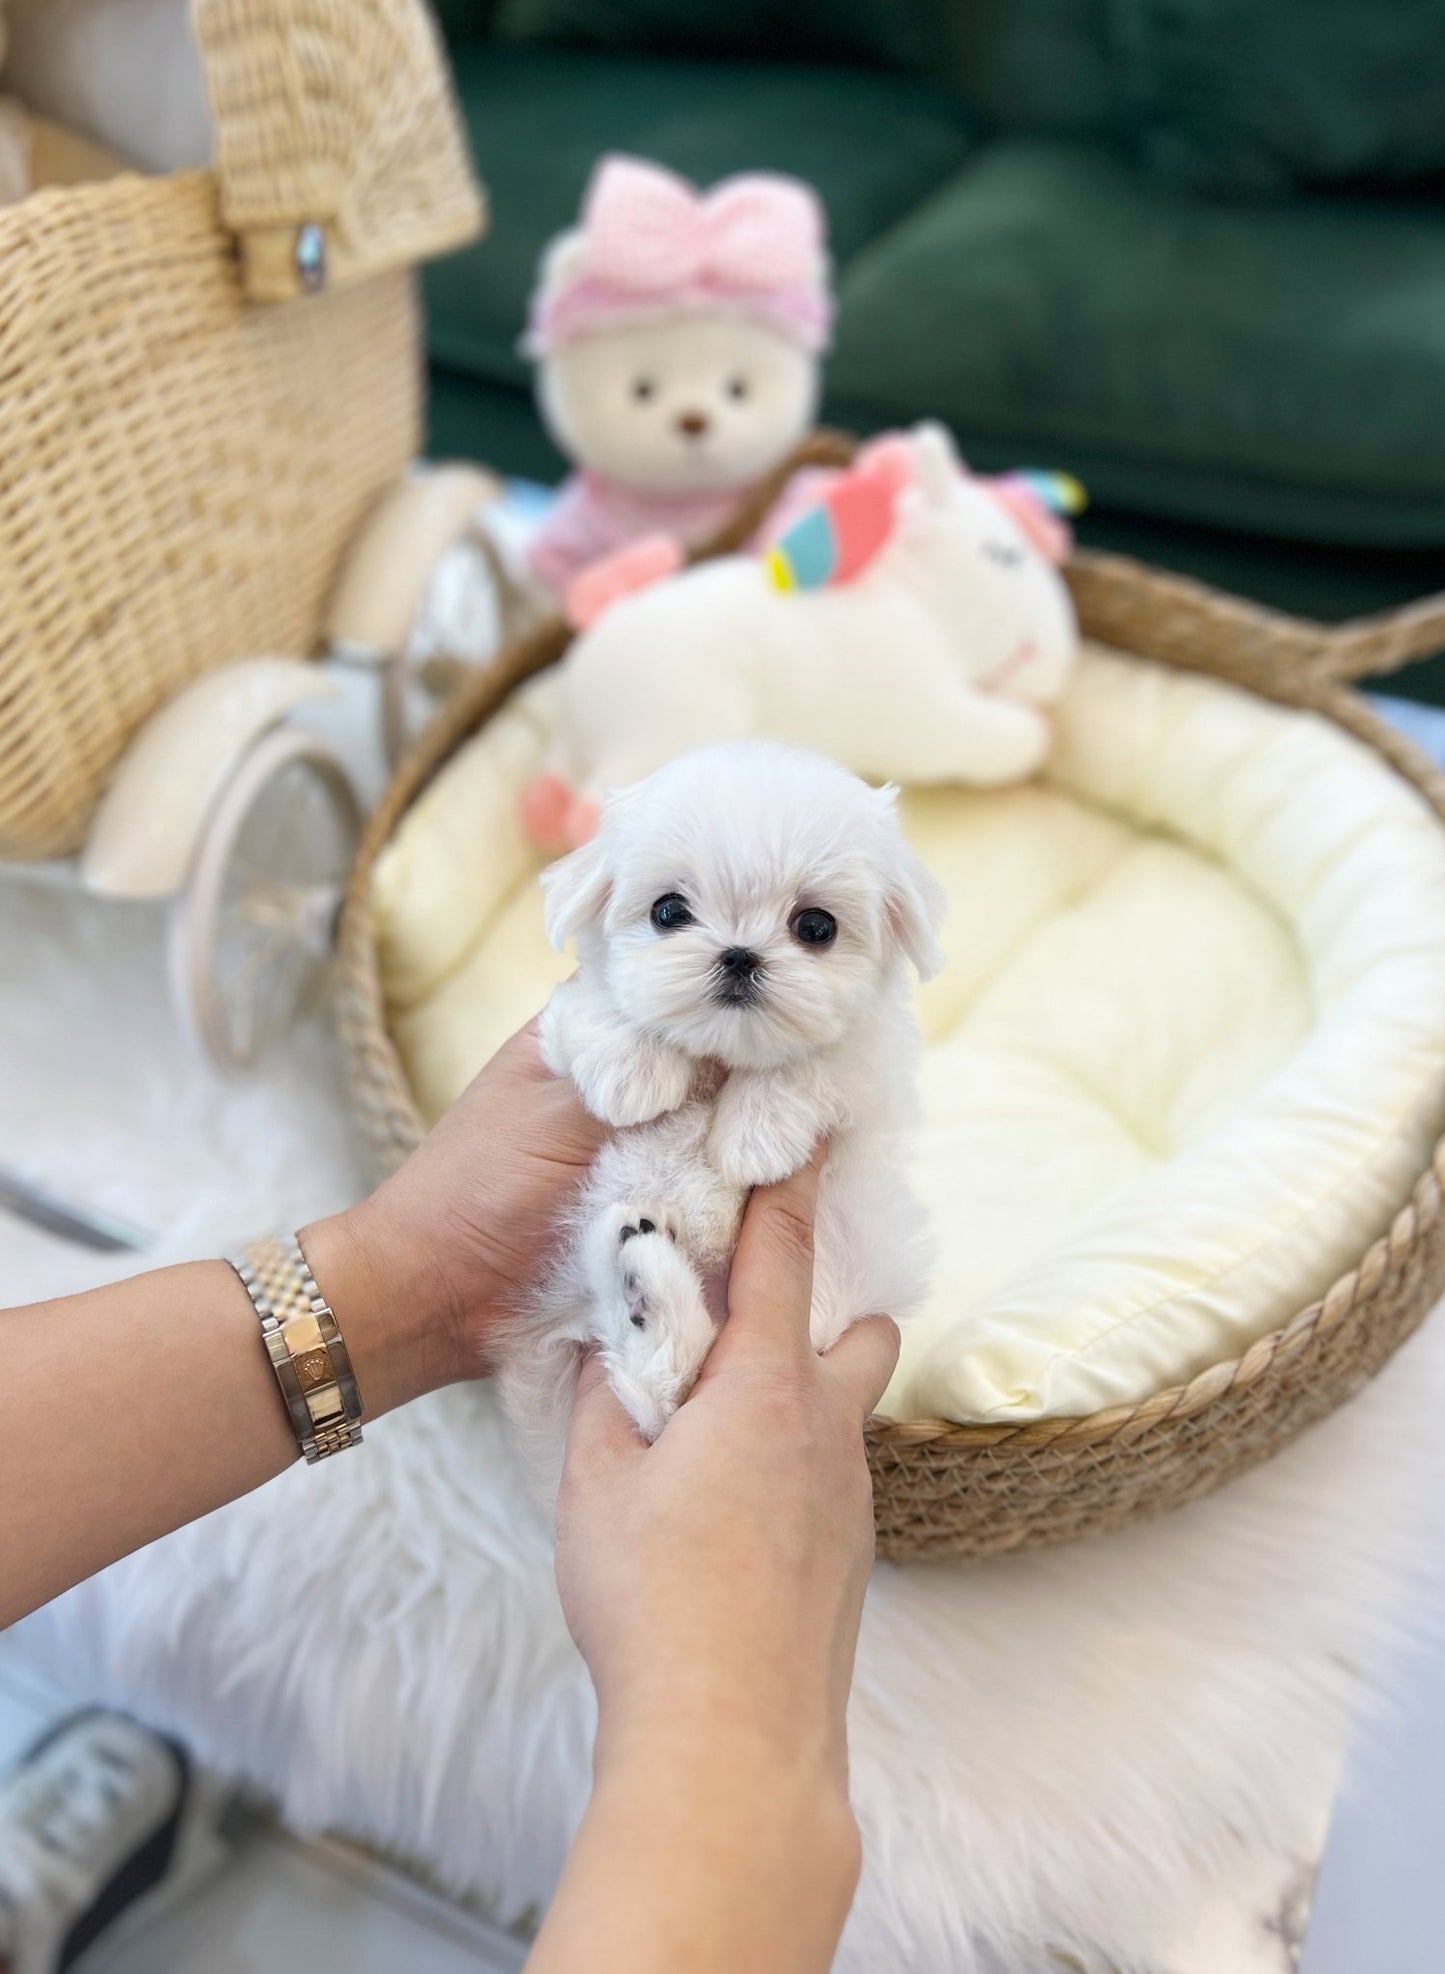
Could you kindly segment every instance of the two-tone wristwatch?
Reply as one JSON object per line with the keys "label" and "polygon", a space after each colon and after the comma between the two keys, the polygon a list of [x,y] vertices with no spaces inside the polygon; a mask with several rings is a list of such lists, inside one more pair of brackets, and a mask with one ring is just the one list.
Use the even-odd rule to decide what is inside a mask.
{"label": "two-tone wristwatch", "polygon": [[309,1464],[361,1442],[362,1406],[348,1352],[333,1312],[321,1294],[295,1235],[272,1235],[248,1242],[231,1260],[260,1319],[263,1338],[297,1439]]}

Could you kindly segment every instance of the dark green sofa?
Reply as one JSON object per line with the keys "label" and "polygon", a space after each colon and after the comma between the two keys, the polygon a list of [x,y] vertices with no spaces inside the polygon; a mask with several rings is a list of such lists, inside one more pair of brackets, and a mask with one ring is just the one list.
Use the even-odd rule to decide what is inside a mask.
{"label": "dark green sofa", "polygon": [[750,166],[792,171],[813,181],[828,204],[841,307],[826,415],[862,431],[938,414],[975,464],[1036,463],[1071,468],[1095,502],[1082,534],[1295,609],[1338,616],[1445,586],[1445,0],[832,0],[473,0],[443,0],[443,19],[493,223],[483,243],[427,272],[435,452],[475,454],[502,468],[551,478],[560,468],[536,421],[516,340],[541,245],[573,217],[592,161],[607,148],[658,158],[703,183]]}

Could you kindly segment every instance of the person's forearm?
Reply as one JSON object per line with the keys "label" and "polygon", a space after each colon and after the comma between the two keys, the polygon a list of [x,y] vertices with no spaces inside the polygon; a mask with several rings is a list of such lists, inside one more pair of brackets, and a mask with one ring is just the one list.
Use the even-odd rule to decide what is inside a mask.
{"label": "person's forearm", "polygon": [[[132,1549],[260,1485],[298,1457],[298,1448],[248,1295],[234,1271],[221,1260],[177,1266],[73,1297],[0,1313],[0,1628]],[[449,1368],[428,1325],[422,1298],[396,1294],[378,1279],[356,1215],[345,1215],[306,1230],[306,1254],[344,1334],[368,1418],[446,1379]]]}
{"label": "person's forearm", "polygon": [[823,1974],[831,1965],[856,1886],[860,1857],[857,1829],[839,1789],[812,1769],[751,1750],[722,1729],[702,1748],[656,1743],[610,1759],[599,1771],[594,1793],[527,1967],[527,1974],[757,1974]]}

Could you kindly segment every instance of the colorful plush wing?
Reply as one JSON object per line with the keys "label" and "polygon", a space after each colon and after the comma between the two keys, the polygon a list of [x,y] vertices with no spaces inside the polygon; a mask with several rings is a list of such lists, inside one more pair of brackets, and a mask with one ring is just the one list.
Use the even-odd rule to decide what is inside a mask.
{"label": "colorful plush wing", "polygon": [[884,477],[867,471],[842,476],[815,505],[798,518],[767,554],[766,563],[775,586],[781,591],[804,590],[849,582],[865,569],[893,532],[897,488]]}

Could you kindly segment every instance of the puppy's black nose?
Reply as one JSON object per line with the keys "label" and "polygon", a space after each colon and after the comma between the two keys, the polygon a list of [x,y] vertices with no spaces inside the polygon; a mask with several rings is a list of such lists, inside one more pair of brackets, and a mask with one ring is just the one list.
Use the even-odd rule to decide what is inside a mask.
{"label": "puppy's black nose", "polygon": [[720,952],[717,960],[713,998],[720,1005],[731,1007],[749,1007],[759,999],[762,962],[759,955],[747,948],[735,947]]}
{"label": "puppy's black nose", "polygon": [[699,438],[706,434],[710,426],[710,420],[706,414],[689,410],[677,416],[675,421],[678,431],[688,438]]}

